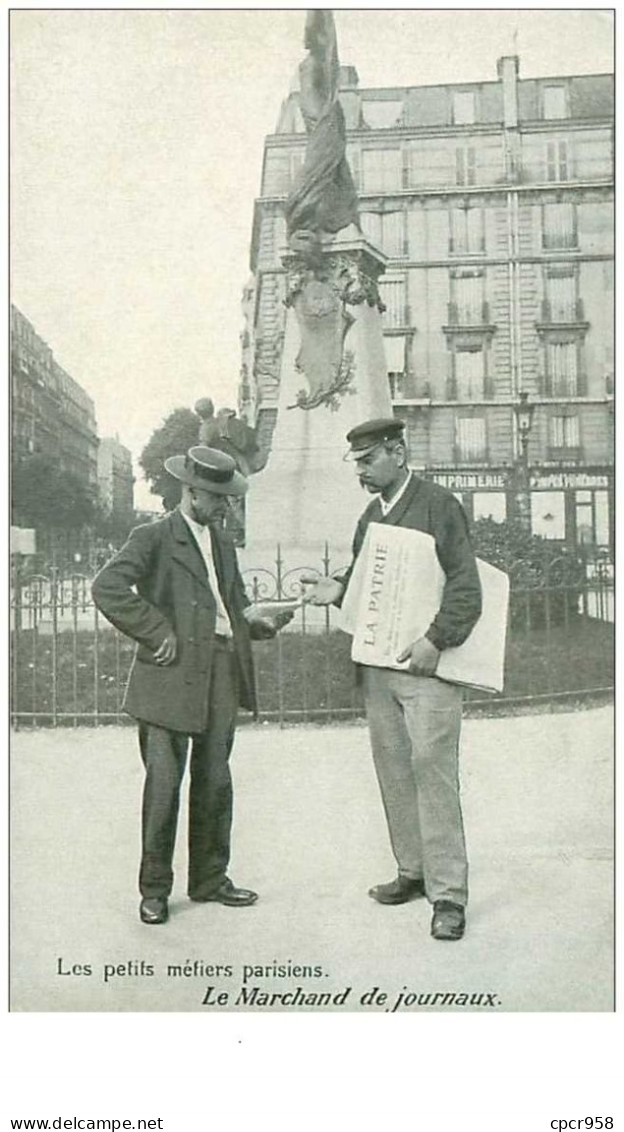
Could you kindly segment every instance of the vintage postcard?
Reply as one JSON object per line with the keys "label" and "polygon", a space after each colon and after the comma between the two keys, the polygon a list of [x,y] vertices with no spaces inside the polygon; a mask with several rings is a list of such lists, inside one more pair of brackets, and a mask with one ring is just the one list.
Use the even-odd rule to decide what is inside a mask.
{"label": "vintage postcard", "polygon": [[[367,1014],[607,1014],[613,1010],[614,13],[607,9],[246,10],[16,9],[10,13],[11,411],[11,1012],[27,1013]],[[339,609],[371,523],[427,536],[441,583],[433,607],[390,665],[353,664]],[[445,650],[460,649],[481,622],[484,597],[475,555],[509,585],[506,636],[490,643],[497,672],[464,691],[443,676]],[[422,586],[403,569],[392,624],[425,608]],[[353,632],[365,638],[367,610],[359,605]]]}

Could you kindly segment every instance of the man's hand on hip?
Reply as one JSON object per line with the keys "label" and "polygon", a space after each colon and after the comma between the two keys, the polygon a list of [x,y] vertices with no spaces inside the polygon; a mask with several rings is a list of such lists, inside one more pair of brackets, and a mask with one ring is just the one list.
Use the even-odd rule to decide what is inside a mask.
{"label": "man's hand on hip", "polygon": [[173,663],[176,657],[177,651],[177,645],[175,636],[170,634],[165,637],[158,650],[154,654],[154,658],[157,664],[161,666],[167,666]]}
{"label": "man's hand on hip", "polygon": [[440,656],[439,651],[426,637],[422,637],[402,651],[397,657],[397,663],[402,663],[409,659],[409,672],[416,675],[425,676],[434,676]]}

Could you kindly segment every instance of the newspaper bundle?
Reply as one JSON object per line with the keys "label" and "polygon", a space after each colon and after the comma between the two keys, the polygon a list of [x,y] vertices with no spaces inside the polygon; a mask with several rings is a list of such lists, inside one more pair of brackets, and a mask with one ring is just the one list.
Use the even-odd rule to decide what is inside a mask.
{"label": "newspaper bundle", "polygon": [[[356,561],[342,605],[342,629],[353,635],[352,660],[361,664],[407,670],[410,662],[397,663],[397,656],[425,633],[440,607],[446,577],[438,560],[433,537],[423,532],[387,524],[370,523],[362,549]],[[441,679],[493,692],[502,692],[509,594],[509,579],[505,573],[489,564],[477,559],[483,595],[482,614],[466,641],[460,646],[441,651],[436,674]]]}

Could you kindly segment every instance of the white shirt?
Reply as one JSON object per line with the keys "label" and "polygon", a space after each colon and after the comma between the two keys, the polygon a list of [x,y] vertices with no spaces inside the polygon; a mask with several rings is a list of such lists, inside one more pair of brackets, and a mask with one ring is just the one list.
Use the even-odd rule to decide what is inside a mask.
{"label": "white shirt", "polygon": [[216,615],[215,634],[228,637],[233,637],[232,629],[228,614],[219,589],[218,579],[213,556],[210,532],[207,526],[200,525],[182,511],[181,512],[193,535],[201,553],[207,570],[210,587],[216,602]]}
{"label": "white shirt", "polygon": [[407,488],[412,478],[412,472],[410,471],[406,479],[401,487],[389,501],[385,501],[380,494],[379,499],[383,517],[388,514],[388,513],[396,504],[403,495]]}

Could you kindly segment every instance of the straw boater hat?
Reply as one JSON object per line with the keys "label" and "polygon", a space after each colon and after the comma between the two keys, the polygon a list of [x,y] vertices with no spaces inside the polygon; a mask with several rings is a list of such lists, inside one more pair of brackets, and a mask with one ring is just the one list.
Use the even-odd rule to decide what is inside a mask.
{"label": "straw boater hat", "polygon": [[242,496],[247,492],[248,483],[245,477],[237,471],[235,460],[225,452],[205,446],[196,446],[189,449],[187,455],[176,455],[164,460],[165,468],[173,476],[184,484],[201,489],[228,496]]}

